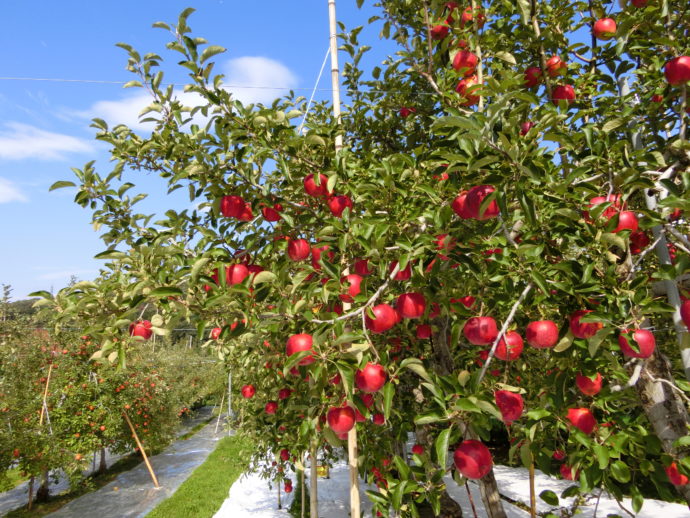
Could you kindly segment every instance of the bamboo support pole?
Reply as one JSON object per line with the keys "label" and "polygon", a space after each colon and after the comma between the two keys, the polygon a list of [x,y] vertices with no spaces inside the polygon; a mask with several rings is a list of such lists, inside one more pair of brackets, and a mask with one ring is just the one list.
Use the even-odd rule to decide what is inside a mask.
{"label": "bamboo support pole", "polygon": [[130,428],[135,439],[135,441],[139,449],[142,454],[145,464],[149,472],[153,482],[156,489],[160,488],[157,478],[153,469],[146,454],[145,450],[131,421],[127,414],[123,411],[122,413],[126,420]]}
{"label": "bamboo support pole", "polygon": [[49,383],[50,383],[53,366],[52,362],[49,367],[46,383],[43,396],[43,402],[40,414],[39,424],[41,427],[43,423],[44,413],[47,409],[47,396],[49,388]]}

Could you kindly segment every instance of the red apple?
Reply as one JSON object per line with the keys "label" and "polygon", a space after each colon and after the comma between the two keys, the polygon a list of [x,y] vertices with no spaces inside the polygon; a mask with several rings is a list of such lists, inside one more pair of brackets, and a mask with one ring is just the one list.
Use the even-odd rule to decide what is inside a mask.
{"label": "red apple", "polygon": [[523,136],[527,135],[529,131],[533,128],[535,124],[530,121],[526,121],[528,122],[523,122],[520,127],[520,135]]}
{"label": "red apple", "polygon": [[452,65],[455,70],[463,74],[464,77],[472,76],[475,72],[478,61],[478,57],[470,51],[466,50],[460,50],[455,56]]}
{"label": "red apple", "polygon": [[246,399],[250,399],[254,396],[256,391],[254,386],[250,384],[246,385],[244,385],[241,389],[241,393],[244,398]]}
{"label": "red apple", "polygon": [[368,329],[375,333],[382,333],[392,328],[398,321],[398,314],[389,304],[380,304],[372,308],[375,318],[370,318],[368,314],[365,313],[365,324]]}
{"label": "red apple", "polygon": [[638,221],[637,217],[635,213],[631,211],[621,211],[619,214],[619,218],[617,227],[613,231],[613,233],[617,233],[623,230],[627,230],[636,231],[638,228]]}
{"label": "red apple", "polygon": [[368,362],[363,369],[358,369],[355,374],[355,384],[359,390],[368,393],[373,393],[379,391],[385,383],[387,377],[386,372],[383,366],[375,363]]}
{"label": "red apple", "polygon": [[422,455],[424,454],[424,450],[423,446],[419,444],[415,444],[411,449],[411,452],[416,455]]}
{"label": "red apple", "polygon": [[247,266],[243,264],[234,264],[226,267],[226,283],[229,285],[233,285],[242,283],[249,274],[249,270]]}
{"label": "red apple", "polygon": [[401,118],[406,118],[410,116],[411,114],[416,113],[416,109],[412,107],[401,107],[399,111],[399,114]]}
{"label": "red apple", "polygon": [[601,18],[596,21],[593,25],[593,32],[596,38],[604,41],[609,40],[615,36],[617,29],[616,22],[611,18]]}
{"label": "red apple", "polygon": [[146,320],[142,321],[140,320],[135,322],[134,322],[129,325],[129,332],[130,336],[135,337],[140,337],[146,340],[150,339],[153,333],[152,329],[152,325],[150,321]]}
{"label": "red apple", "polygon": [[284,388],[280,390],[279,389],[278,396],[279,400],[284,400],[288,398],[291,394],[292,390],[288,388]]}
{"label": "red apple", "polygon": [[373,423],[379,426],[383,426],[385,423],[385,418],[384,414],[380,413],[374,413],[372,417],[372,419]]}
{"label": "red apple", "polygon": [[690,329],[690,299],[683,301],[680,308],[680,314],[681,318],[688,329]]}
{"label": "red apple", "polygon": [[219,338],[222,331],[222,328],[220,327],[216,327],[211,330],[210,337],[211,339],[216,340]]}
{"label": "red apple", "polygon": [[552,458],[556,460],[561,461],[565,459],[566,457],[566,453],[562,450],[555,450],[553,454],[552,453]]}
{"label": "red apple", "polygon": [[500,340],[494,353],[496,358],[505,361],[513,361],[520,357],[524,347],[523,338],[515,331],[508,331]]}
{"label": "red apple", "polygon": [[242,209],[237,217],[238,220],[246,222],[250,221],[253,219],[253,215],[252,211],[251,204],[247,202]]}
{"label": "red apple", "polygon": [[261,209],[263,217],[270,222],[278,222],[281,218],[280,213],[283,209],[282,204],[274,204],[272,208],[270,207],[264,207]]}
{"label": "red apple", "polygon": [[580,472],[578,469],[574,475],[571,466],[570,466],[566,464],[562,464],[559,469],[560,473],[564,480],[567,480],[572,481],[576,478],[579,478],[579,474]]}
{"label": "red apple", "polygon": [[628,329],[621,332],[618,339],[619,345],[623,354],[628,357],[639,358],[647,358],[651,356],[655,349],[655,339],[653,333],[645,329],[639,329],[633,330],[633,338],[636,343],[634,347],[630,345],[625,335],[629,334],[632,330]]}
{"label": "red apple", "polygon": [[672,59],[665,64],[664,71],[665,76],[669,84],[674,85],[680,85],[690,81],[690,56],[683,55]]}
{"label": "red apple", "polygon": [[585,315],[592,312],[592,310],[577,310],[570,316],[570,330],[575,337],[581,339],[588,339],[595,335],[599,330],[603,328],[603,324],[601,322],[581,323],[579,319]]}
{"label": "red apple", "polygon": [[327,261],[332,262],[335,256],[334,252],[329,250],[329,245],[324,245],[319,247],[313,247],[311,250],[312,259],[311,260],[311,264],[314,269],[318,271],[321,270],[321,266],[320,262],[322,254],[326,252]]}
{"label": "red apple", "polygon": [[369,268],[368,259],[360,259],[354,262],[354,269],[356,273],[362,277],[365,277],[372,274],[373,270]]}
{"label": "red apple", "polygon": [[360,400],[361,400],[363,405],[368,409],[369,409],[373,406],[374,402],[374,398],[373,394],[368,393],[364,393],[359,395]]}
{"label": "red apple", "polygon": [[467,196],[467,191],[462,191],[454,200],[451,205],[452,210],[462,219],[473,219],[473,216],[468,207],[466,202]]}
{"label": "red apple", "polygon": [[345,195],[339,195],[337,196],[331,196],[328,201],[328,205],[329,209],[334,216],[338,218],[342,218],[342,214],[347,207],[351,211],[353,207],[353,203],[351,199]]}
{"label": "red apple", "polygon": [[435,25],[430,29],[431,37],[434,40],[440,40],[444,39],[448,36],[450,28],[447,24],[442,22]]}
{"label": "red apple", "polygon": [[649,0],[631,0],[631,3],[634,7],[641,8],[646,6]]}
{"label": "red apple", "polygon": [[688,484],[689,478],[685,475],[681,474],[675,461],[669,466],[664,468],[668,478],[671,483],[677,486],[682,486]]}
{"label": "red apple", "polygon": [[524,83],[526,87],[531,88],[537,86],[542,80],[542,71],[540,67],[528,67],[525,71],[524,77],[525,79]]}
{"label": "red apple", "polygon": [[288,461],[290,457],[289,451],[288,450],[284,448],[285,449],[281,449],[280,454],[279,454],[282,461]]}
{"label": "red apple", "polygon": [[580,391],[584,394],[589,396],[593,396],[599,393],[602,387],[602,379],[601,374],[597,372],[595,377],[593,380],[591,377],[582,375],[581,373],[576,376],[576,385]]}
{"label": "red apple", "polygon": [[313,197],[317,197],[326,196],[330,194],[327,189],[327,183],[328,179],[324,174],[319,174],[318,178],[319,184],[317,185],[313,174],[310,174],[305,177],[303,181],[305,192],[309,195]]}
{"label": "red apple", "polygon": [[230,196],[225,196],[221,199],[220,208],[221,214],[226,217],[233,218],[239,218],[242,213],[245,209],[245,203],[244,199],[240,196],[228,195]]}
{"label": "red apple", "polygon": [[[411,270],[411,264],[409,261],[405,268],[398,271],[394,278],[395,280],[402,281],[410,279],[412,273]],[[389,272],[393,273],[392,272],[398,264],[398,261],[392,261],[389,267]]]}
{"label": "red apple", "polygon": [[436,248],[439,252],[439,257],[443,260],[448,260],[449,257],[440,252],[450,252],[456,245],[456,241],[453,237],[448,235],[444,233],[436,236],[435,240]]}
{"label": "red apple", "polygon": [[478,479],[483,477],[491,471],[492,465],[492,456],[488,449],[482,442],[474,440],[464,440],[456,449],[454,453],[454,463],[459,472],[465,477],[471,479]]}
{"label": "red apple", "polygon": [[468,319],[463,329],[463,333],[466,339],[471,343],[475,345],[485,345],[492,344],[498,335],[498,331],[495,320],[491,317],[473,317]]}
{"label": "red apple", "polygon": [[499,215],[500,211],[496,200],[491,201],[480,214],[480,210],[484,200],[496,190],[492,185],[482,185],[473,187],[468,191],[466,201],[467,209],[475,219],[481,220],[485,220],[493,218]]}
{"label": "red apple", "polygon": [[597,424],[597,422],[591,411],[586,408],[568,408],[567,418],[571,424],[586,434],[591,434]]}
{"label": "red apple", "polygon": [[[613,194],[611,195],[594,197],[589,202],[588,208],[591,209],[600,204],[608,202],[611,205],[605,209],[600,215],[607,220],[611,219],[617,213],[625,206],[621,206],[621,196],[618,194]],[[587,210],[583,211],[583,213],[585,220],[591,223],[592,221]]]}
{"label": "red apple", "polygon": [[555,77],[564,74],[567,68],[567,63],[561,60],[560,56],[553,56],[546,61],[546,71],[550,77]]}
{"label": "red apple", "polygon": [[456,92],[462,96],[465,100],[459,104],[467,107],[475,105],[479,102],[480,96],[474,94],[478,90],[477,85],[479,84],[477,76],[474,75],[464,78],[459,81],[455,89]]}
{"label": "red apple", "polygon": [[396,308],[403,318],[408,318],[412,319],[421,317],[424,313],[426,308],[426,302],[423,295],[415,292],[401,294],[396,301]]}
{"label": "red apple", "polygon": [[327,421],[330,428],[336,433],[342,433],[349,432],[354,427],[355,421],[355,411],[349,406],[344,406],[340,407],[331,407],[327,414]]}
{"label": "red apple", "polygon": [[289,258],[293,261],[300,261],[304,260],[309,257],[311,252],[311,248],[308,242],[304,239],[297,239],[295,240],[290,240],[288,244],[287,251]]}
{"label": "red apple", "polygon": [[291,493],[293,490],[293,486],[291,481],[290,480],[286,480],[284,484],[284,492],[287,493]]}
{"label": "red apple", "polygon": [[638,230],[631,232],[629,237],[630,243],[630,251],[632,255],[639,255],[651,242],[649,237],[647,233],[643,231]]}
{"label": "red apple", "polygon": [[354,297],[361,293],[361,283],[363,279],[360,275],[356,274],[349,274],[349,275],[342,277],[340,281],[342,288],[346,288],[347,293],[339,295],[340,299],[344,302],[350,303],[354,301]]}
{"label": "red apple", "polygon": [[497,405],[501,413],[503,421],[506,425],[510,425],[514,421],[520,418],[524,409],[524,402],[522,397],[520,394],[504,390],[499,390],[494,392],[494,397]]}
{"label": "red apple", "polygon": [[550,320],[545,320],[541,321],[535,321],[528,324],[525,331],[526,339],[529,345],[536,348],[550,348],[555,346],[558,341],[559,333],[558,328],[554,322]]}
{"label": "red apple", "polygon": [[[313,344],[313,339],[311,334],[296,334],[289,337],[286,343],[286,354],[289,356],[302,351],[308,351],[312,350]],[[314,355],[309,355],[299,361],[299,365],[309,365],[315,361]]]}
{"label": "red apple", "polygon": [[430,325],[426,324],[421,324],[416,327],[416,337],[419,339],[427,339],[431,337],[432,335],[432,329]]}
{"label": "red apple", "polygon": [[576,96],[573,86],[569,85],[559,85],[554,88],[552,94],[552,103],[557,106],[561,100],[566,100],[569,105],[575,100]]}
{"label": "red apple", "polygon": [[276,413],[278,407],[278,403],[274,401],[270,401],[266,403],[265,408],[265,413],[272,415]]}
{"label": "red apple", "polygon": [[[466,7],[461,16],[460,22],[460,26],[463,27],[467,24],[473,24],[474,17],[473,14],[473,10],[471,6]],[[476,25],[479,30],[484,26],[486,19],[484,15],[478,7],[476,17]]]}

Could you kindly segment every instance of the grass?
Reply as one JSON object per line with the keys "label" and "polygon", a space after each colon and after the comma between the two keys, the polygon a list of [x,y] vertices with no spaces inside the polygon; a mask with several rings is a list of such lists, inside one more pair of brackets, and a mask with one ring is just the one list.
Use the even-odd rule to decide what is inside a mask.
{"label": "grass", "polygon": [[6,471],[2,480],[0,480],[0,492],[4,492],[12,489],[28,479],[20,475],[20,470],[17,468],[13,468]]}
{"label": "grass", "polygon": [[227,496],[231,486],[235,481],[247,468],[253,446],[251,442],[238,436],[230,436],[220,440],[216,448],[209,456],[178,489],[172,496],[158,505],[152,512],[148,514],[146,518],[203,518],[212,517],[218,510]]}

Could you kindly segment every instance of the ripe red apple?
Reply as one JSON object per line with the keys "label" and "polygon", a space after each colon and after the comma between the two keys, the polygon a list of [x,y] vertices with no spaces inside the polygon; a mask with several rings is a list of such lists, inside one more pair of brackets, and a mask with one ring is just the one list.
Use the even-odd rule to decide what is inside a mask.
{"label": "ripe red apple", "polygon": [[211,330],[210,337],[211,339],[216,340],[219,338],[222,331],[222,328],[220,327],[216,327]]}
{"label": "ripe red apple", "polygon": [[424,313],[426,308],[426,302],[424,297],[422,294],[413,292],[401,294],[396,301],[396,308],[403,318],[408,318],[412,319],[421,317]]}
{"label": "ripe red apple", "polygon": [[282,450],[281,448],[280,454],[279,454],[282,461],[288,461],[290,457],[289,451],[287,449],[283,448]]}
{"label": "ripe red apple", "polygon": [[529,131],[533,128],[535,124],[530,121],[526,121],[528,122],[523,122],[520,127],[520,135],[523,136],[527,135]]}
{"label": "ripe red apple", "polygon": [[423,446],[419,444],[415,444],[411,449],[411,452],[416,455],[423,455],[424,453],[424,448]]}
{"label": "ripe red apple", "polygon": [[562,450],[555,450],[553,454],[552,453],[552,458],[556,460],[561,461],[565,459],[566,457],[566,453]]}
{"label": "ripe red apple", "polygon": [[466,50],[460,50],[455,56],[452,65],[455,70],[463,74],[464,77],[468,77],[474,75],[478,61],[478,57],[470,51]]}
{"label": "ripe red apple", "polygon": [[[411,267],[411,262],[408,262],[407,266],[403,269],[400,269],[394,277],[395,280],[402,281],[409,280],[412,274]],[[392,273],[395,268],[398,264],[398,261],[393,261],[389,266],[389,272]]]}
{"label": "ripe red apple", "polygon": [[448,260],[449,257],[440,252],[450,252],[456,245],[456,240],[452,237],[445,233],[436,236],[435,240],[436,248],[439,252],[439,257],[443,260]]}
{"label": "ripe red apple", "polygon": [[432,40],[440,40],[445,39],[448,35],[450,29],[448,25],[443,22],[440,22],[432,27],[430,30]]}
{"label": "ripe red apple", "polygon": [[463,333],[466,339],[471,343],[475,345],[487,345],[492,343],[498,335],[498,331],[495,320],[491,317],[473,317],[468,319],[463,329]]}
{"label": "ripe red apple", "polygon": [[576,376],[576,385],[580,391],[584,394],[589,396],[593,396],[599,393],[602,387],[602,379],[601,374],[597,372],[595,377],[593,380],[591,377],[582,375],[581,373]]}
{"label": "ripe red apple", "polygon": [[363,369],[358,369],[355,374],[355,384],[359,390],[368,393],[373,393],[378,391],[382,388],[386,381],[387,376],[384,368],[382,365],[368,362]]}
{"label": "ripe red apple", "polygon": [[586,408],[568,408],[567,418],[571,424],[586,434],[591,434],[597,424],[597,422],[591,411]]}
{"label": "ripe red apple", "polygon": [[575,474],[573,475],[572,467],[566,464],[562,464],[559,469],[561,475],[564,480],[574,481],[573,480],[579,477],[580,470],[577,470]]}
{"label": "ripe red apple", "polygon": [[463,297],[451,298],[450,301],[452,303],[459,303],[469,309],[473,307],[476,301],[475,297],[471,296],[472,295],[468,295]]}
{"label": "ripe red apple", "polygon": [[[473,20],[474,18],[473,14],[473,10],[471,6],[466,7],[461,16],[460,22],[460,26],[463,27],[467,24],[474,24]],[[476,19],[476,25],[479,30],[485,25],[486,18],[479,8],[477,8]]]}
{"label": "ripe red apple", "polygon": [[330,428],[336,433],[342,433],[349,432],[354,427],[355,421],[355,411],[349,406],[344,406],[340,407],[331,407],[327,414],[327,421]]}
{"label": "ripe red apple", "polygon": [[474,440],[464,440],[456,449],[454,453],[454,463],[459,472],[465,477],[471,479],[478,479],[483,477],[491,471],[492,465],[492,456],[488,449],[482,442]]}
{"label": "ripe red apple", "polygon": [[596,38],[604,41],[609,40],[615,36],[617,29],[616,22],[611,18],[601,18],[596,21],[593,25],[593,32]]}
{"label": "ripe red apple", "polygon": [[520,357],[524,347],[523,338],[515,331],[508,331],[500,340],[494,353],[496,358],[505,361],[513,361]]}
{"label": "ripe red apple", "polygon": [[679,472],[677,464],[674,460],[669,467],[664,468],[668,478],[671,483],[677,486],[682,486],[688,484],[689,478],[685,475]]}
{"label": "ripe red apple", "polygon": [[461,191],[458,195],[454,200],[451,205],[452,210],[462,219],[473,219],[473,216],[468,207],[466,202],[467,196],[467,191]]}
{"label": "ripe red apple", "polygon": [[430,325],[426,324],[421,324],[416,327],[416,337],[419,339],[427,339],[431,337],[432,333],[432,329]]}
{"label": "ripe red apple", "polygon": [[629,334],[632,330],[628,329],[621,332],[618,339],[619,345],[623,354],[628,357],[639,358],[647,358],[651,356],[655,349],[655,339],[653,333],[645,329],[639,329],[633,330],[633,338],[636,343],[635,349],[629,343],[625,335]]}
{"label": "ripe red apple", "polygon": [[372,417],[372,419],[373,423],[379,426],[383,426],[385,423],[385,418],[384,414],[380,413],[374,413]]}
{"label": "ripe red apple", "polygon": [[135,322],[134,322],[129,325],[129,332],[130,336],[135,337],[140,337],[146,340],[150,339],[153,333],[152,329],[152,325],[150,321],[146,320],[142,321],[140,320]]}
{"label": "ripe red apple", "polygon": [[265,413],[271,415],[275,414],[277,410],[279,404],[275,401],[270,401],[266,403],[265,408]]}
{"label": "ripe red apple", "polygon": [[612,233],[617,233],[623,230],[627,230],[636,231],[639,226],[637,217],[635,213],[631,211],[620,211],[619,216],[618,224]]}
{"label": "ripe red apple", "polygon": [[251,221],[253,218],[253,214],[252,210],[251,205],[250,203],[246,202],[243,208],[240,212],[240,213],[237,217],[237,219],[244,222]]}
{"label": "ripe red apple", "polygon": [[500,211],[496,200],[491,201],[481,213],[480,212],[481,207],[484,200],[496,190],[492,185],[481,185],[473,187],[468,191],[466,201],[467,209],[475,219],[481,220],[485,220],[493,218],[499,215]]}
{"label": "ripe red apple", "polygon": [[330,194],[327,189],[327,184],[328,178],[324,175],[320,173],[318,177],[319,185],[317,185],[313,174],[310,174],[305,177],[303,181],[305,192],[312,197],[316,197],[327,196]]}
{"label": "ripe red apple", "polygon": [[634,7],[641,8],[646,6],[649,0],[631,0],[631,3]]}
{"label": "ripe red apple", "polygon": [[346,195],[338,195],[336,196],[331,196],[328,201],[328,205],[329,209],[334,216],[338,218],[342,218],[342,215],[345,209],[348,208],[352,211],[353,205],[352,200]]}
{"label": "ripe red apple", "polygon": [[291,481],[290,480],[286,480],[284,484],[284,492],[287,493],[291,493],[293,490],[293,486]]}
{"label": "ripe red apple", "polygon": [[256,391],[254,386],[250,384],[246,385],[245,385],[241,388],[241,392],[242,396],[246,399],[250,399],[254,396]]}
{"label": "ripe red apple", "polygon": [[[296,334],[289,337],[286,343],[286,354],[289,356],[302,351],[308,351],[312,350],[313,342],[312,334]],[[300,360],[299,365],[308,365],[314,362],[315,358],[311,354]]]}
{"label": "ripe red apple", "polygon": [[638,230],[631,232],[629,238],[630,244],[629,244],[631,255],[639,255],[651,242],[649,237],[647,233],[643,231]]}
{"label": "ripe red apple", "polygon": [[480,96],[474,94],[478,90],[477,85],[479,84],[477,76],[471,75],[460,80],[454,90],[466,100],[460,103],[460,104],[467,107],[475,105],[479,102]]}
{"label": "ripe red apple", "polygon": [[530,322],[527,326],[525,332],[526,339],[529,345],[536,348],[550,348],[555,346],[558,341],[558,328],[554,322],[550,320]]}
{"label": "ripe red apple", "polygon": [[311,252],[312,257],[311,264],[314,269],[318,271],[321,270],[321,266],[319,262],[323,253],[326,252],[327,261],[332,262],[335,256],[334,252],[329,249],[329,245],[325,245],[318,247],[312,247]]}
{"label": "ripe red apple", "polygon": [[406,118],[410,116],[411,114],[416,113],[416,109],[412,107],[401,107],[399,111],[399,114],[401,118]]}
{"label": "ripe red apple", "polygon": [[585,315],[592,312],[592,310],[577,310],[570,316],[570,330],[575,337],[581,339],[588,339],[595,335],[599,330],[603,328],[603,324],[601,322],[581,323],[579,319]]}
{"label": "ripe red apple", "polygon": [[373,406],[374,402],[374,398],[373,394],[368,393],[364,393],[359,395],[360,400],[361,400],[363,405],[368,409],[369,409]]}
{"label": "ripe red apple", "polygon": [[[618,194],[613,194],[611,195],[594,197],[589,202],[588,208],[591,209],[598,205],[607,202],[612,204],[604,210],[601,215],[604,219],[609,220],[625,206],[621,206],[621,196]],[[582,212],[585,220],[591,223],[592,221],[589,215],[589,211],[586,210]]]}
{"label": "ripe red apple", "polygon": [[689,81],[690,81],[690,56],[683,55],[672,59],[665,64],[664,71],[665,76],[669,84],[674,85],[680,85]]}
{"label": "ripe red apple", "polygon": [[368,263],[368,259],[360,259],[354,262],[354,269],[356,273],[362,277],[365,277],[372,274],[373,270],[369,267]]}
{"label": "ripe red apple", "polygon": [[365,324],[368,329],[375,333],[382,333],[392,328],[398,321],[398,314],[389,304],[380,304],[372,308],[375,318],[370,318],[368,314],[365,314]]}
{"label": "ripe red apple", "polygon": [[537,86],[542,80],[542,71],[540,67],[536,67],[528,67],[525,71],[524,77],[525,79],[524,83],[526,87],[531,88]]}
{"label": "ripe red apple", "polygon": [[690,329],[690,299],[683,301],[680,308],[680,314],[681,318],[688,329]]}
{"label": "ripe red apple", "polygon": [[279,390],[278,395],[279,400],[284,400],[288,398],[291,394],[292,390],[288,388],[284,388]]}
{"label": "ripe red apple", "polygon": [[573,86],[569,85],[559,85],[554,88],[552,94],[552,103],[557,106],[561,100],[566,100],[569,105],[575,100],[576,96]]}
{"label": "ripe red apple", "polygon": [[245,201],[241,196],[229,195],[230,196],[225,196],[221,199],[220,208],[221,214],[226,217],[233,218],[239,218],[242,213],[245,209]]}
{"label": "ripe red apple", "polygon": [[242,283],[249,274],[249,270],[247,266],[243,264],[234,264],[226,267],[226,283],[229,285],[233,285]]}
{"label": "ripe red apple", "polygon": [[340,279],[341,285],[341,289],[346,287],[347,293],[339,295],[340,299],[344,302],[350,303],[354,301],[354,297],[361,293],[361,283],[363,279],[360,275],[356,274],[350,274],[345,276]]}
{"label": "ripe red apple", "polygon": [[293,261],[300,261],[304,260],[309,257],[311,252],[311,248],[308,242],[304,239],[297,239],[295,240],[290,240],[287,247],[287,251],[289,258]]}
{"label": "ripe red apple", "polygon": [[567,68],[567,63],[562,60],[559,56],[553,56],[546,61],[546,71],[550,77],[555,77],[564,74]]}
{"label": "ripe red apple", "polygon": [[278,222],[281,218],[280,213],[283,209],[281,204],[276,203],[271,207],[264,207],[261,209],[263,217],[270,222]]}
{"label": "ripe red apple", "polygon": [[522,397],[520,394],[504,390],[499,390],[494,392],[494,397],[497,405],[501,413],[503,421],[506,425],[510,425],[514,421],[520,418],[524,409],[524,402]]}

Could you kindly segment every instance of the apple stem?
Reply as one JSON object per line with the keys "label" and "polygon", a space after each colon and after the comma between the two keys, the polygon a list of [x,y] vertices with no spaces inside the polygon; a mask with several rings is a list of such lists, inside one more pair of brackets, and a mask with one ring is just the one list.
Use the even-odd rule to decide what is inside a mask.
{"label": "apple stem", "polygon": [[478,388],[487,371],[490,363],[493,358],[499,342],[504,336],[515,315],[516,311],[534,286],[531,282],[526,286],[513,306],[499,333],[493,343],[488,356],[485,362],[475,385]]}

